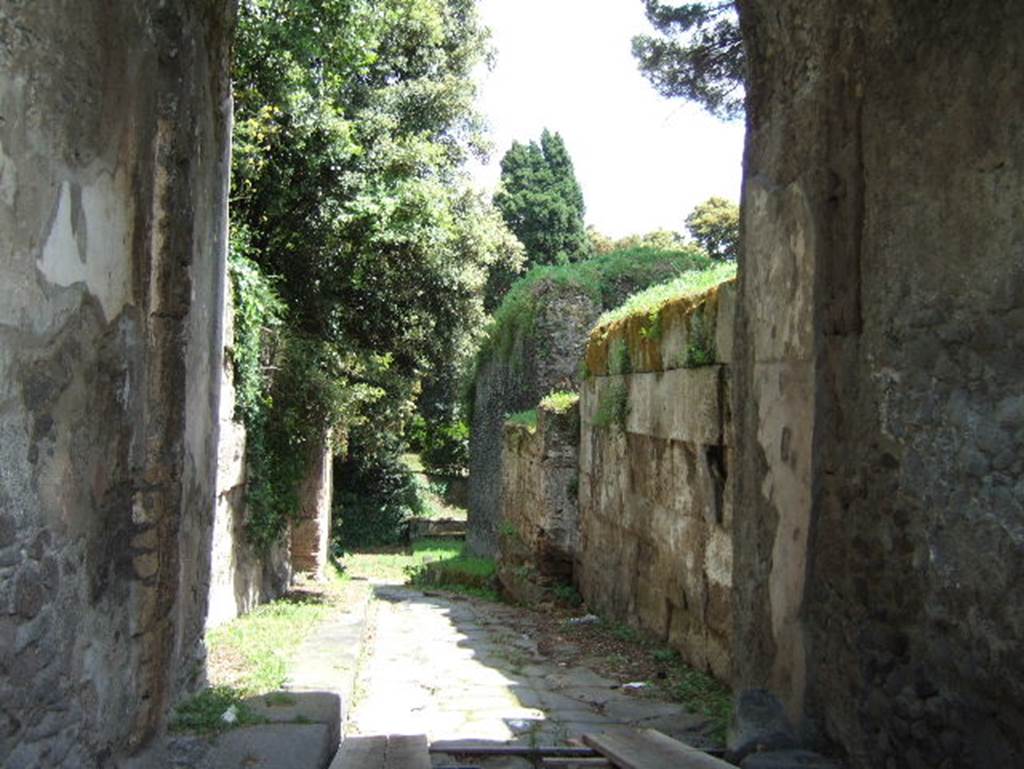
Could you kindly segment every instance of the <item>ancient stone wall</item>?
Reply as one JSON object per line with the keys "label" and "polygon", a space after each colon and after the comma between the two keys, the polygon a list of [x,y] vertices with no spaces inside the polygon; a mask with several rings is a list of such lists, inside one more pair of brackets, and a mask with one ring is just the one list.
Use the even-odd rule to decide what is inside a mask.
{"label": "ancient stone wall", "polygon": [[[677,300],[662,308],[655,319],[645,312],[594,332],[587,350],[588,379],[583,382],[580,405],[581,425],[579,498],[580,537],[576,578],[583,598],[596,612],[644,628],[677,648],[688,662],[727,681],[731,678],[732,599],[732,496],[727,481],[733,455],[729,397],[734,285],[729,283],[698,297]],[[711,364],[693,368],[681,367],[700,351]]]}
{"label": "ancient stone wall", "polygon": [[299,518],[291,525],[290,540],[291,566],[294,571],[303,572],[318,580],[324,578],[329,556],[333,484],[333,447],[330,434],[326,433],[315,446],[311,447],[307,473],[298,490],[299,508]]}
{"label": "ancient stone wall", "polygon": [[743,209],[743,243],[735,373],[736,437],[735,505],[736,661],[740,686],[769,686],[781,695],[806,735],[845,749],[853,767],[1012,767],[1024,763],[1024,551],[1024,216],[1024,110],[1020,39],[1024,39],[1024,5],[1001,2],[951,3],[740,0],[750,73]]}
{"label": "ancient stone wall", "polygon": [[690,250],[667,252],[646,249],[597,256],[556,273],[530,273],[510,291],[510,296],[525,288],[523,303],[503,331],[508,332],[504,341],[493,345],[486,356],[479,359],[473,386],[470,424],[467,546],[478,555],[493,556],[497,553],[502,463],[503,427],[508,414],[534,408],[542,397],[555,390],[577,390],[582,372],[582,360],[591,327],[603,311],[617,306],[638,290],[674,278],[679,272],[696,267],[699,261]]}
{"label": "ancient stone wall", "polygon": [[216,453],[230,120],[227,62],[230,2],[37,1],[0,4],[0,356],[0,763],[5,767],[94,767],[137,747],[161,727],[169,704],[201,681]]}
{"label": "ancient stone wall", "polygon": [[589,331],[602,309],[581,287],[545,281],[534,287],[537,314],[530,334],[516,338],[507,356],[491,356],[478,370],[474,387],[474,404],[470,436],[469,515],[467,529],[467,545],[476,553],[491,556],[496,555],[501,514],[502,454],[504,422],[508,414],[534,408],[540,399],[555,389],[573,389],[579,379],[584,348]]}
{"label": "ancient stone wall", "polygon": [[577,403],[561,412],[539,406],[537,426],[533,427],[513,422],[506,423],[502,456],[501,529],[498,575],[505,589],[524,602],[532,601],[520,588],[527,582],[541,590],[546,584],[568,584],[572,582],[579,537],[578,487],[579,477],[579,411]]}
{"label": "ancient stone wall", "polygon": [[234,374],[229,341],[233,339],[233,314],[231,292],[227,290],[224,311],[224,337],[229,346],[225,351],[221,380],[218,458],[216,487],[217,499],[212,532],[210,585],[206,626],[210,628],[248,612],[260,603],[275,599],[286,590],[291,578],[291,565],[287,536],[263,553],[249,543],[246,533],[246,433],[244,425],[234,419],[235,401]]}

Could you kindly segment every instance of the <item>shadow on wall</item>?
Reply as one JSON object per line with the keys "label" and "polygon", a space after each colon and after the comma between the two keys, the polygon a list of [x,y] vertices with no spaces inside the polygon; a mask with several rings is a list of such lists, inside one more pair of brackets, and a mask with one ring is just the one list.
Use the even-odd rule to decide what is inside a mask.
{"label": "shadow on wall", "polygon": [[749,64],[748,131],[743,199],[743,258],[737,336],[735,503],[736,662],[740,685],[774,688],[811,735],[841,743],[854,767],[1020,767],[1024,761],[1024,592],[1024,400],[1024,271],[1020,202],[1024,188],[1024,109],[1020,41],[1024,36],[1024,6],[1018,3],[889,3],[884,11],[834,0],[740,0]]}

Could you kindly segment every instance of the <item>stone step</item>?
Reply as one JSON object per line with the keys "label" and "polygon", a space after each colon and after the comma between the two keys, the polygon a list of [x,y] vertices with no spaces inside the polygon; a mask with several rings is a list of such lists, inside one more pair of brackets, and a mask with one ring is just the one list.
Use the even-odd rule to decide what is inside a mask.
{"label": "stone step", "polygon": [[326,769],[336,746],[331,740],[330,729],[324,724],[273,723],[239,728],[225,733],[217,739],[202,766],[214,769]]}
{"label": "stone step", "polygon": [[320,691],[285,691],[252,697],[245,700],[245,704],[255,715],[272,723],[312,723],[326,725],[333,750],[340,744],[341,726],[344,719],[343,704],[341,697],[336,692]]}
{"label": "stone step", "polygon": [[341,723],[341,698],[333,692],[293,692],[277,692],[248,699],[245,704],[254,714],[268,722],[229,729],[215,736],[173,734],[160,739],[143,753],[119,763],[117,769],[326,769],[338,749]]}

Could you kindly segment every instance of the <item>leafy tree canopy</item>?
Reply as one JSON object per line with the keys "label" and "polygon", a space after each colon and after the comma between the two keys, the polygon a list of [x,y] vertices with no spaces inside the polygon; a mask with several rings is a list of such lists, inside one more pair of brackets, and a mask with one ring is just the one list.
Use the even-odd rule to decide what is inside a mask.
{"label": "leafy tree canopy", "polygon": [[641,235],[635,234],[616,239],[609,237],[592,226],[588,226],[587,233],[591,251],[594,256],[602,255],[617,251],[645,248],[663,251],[685,250],[687,246],[687,239],[680,233],[668,230],[656,230]]}
{"label": "leafy tree canopy", "polygon": [[581,189],[575,176],[572,162],[561,135],[544,129],[539,143],[532,141],[527,144],[514,142],[501,161],[501,178],[499,188],[494,197],[494,203],[510,229],[522,243],[526,251],[528,267],[577,261],[589,256],[589,246],[584,223],[585,206]]}
{"label": "leafy tree canopy", "polygon": [[477,19],[475,0],[241,0],[234,72],[236,108],[231,211],[235,260],[246,260],[268,278],[280,304],[271,361],[266,347],[248,368],[276,372],[246,420],[252,453],[266,456],[254,464],[254,476],[270,479],[273,489],[253,488],[256,497],[277,500],[263,508],[286,508],[287,487],[298,471],[277,472],[330,424],[367,437],[374,431],[351,431],[369,418],[377,430],[399,434],[420,378],[440,361],[464,358],[484,320],[482,293],[487,274],[497,264],[518,265],[522,248],[491,204],[472,191],[462,161],[483,147],[482,123],[474,108],[473,68],[488,55],[486,32]]}
{"label": "leafy tree canopy", "polygon": [[734,119],[742,115],[745,68],[743,46],[734,4],[731,0],[716,0],[676,5],[663,4],[657,0],[643,0],[648,18],[661,35],[655,36],[641,35],[633,38],[632,50],[642,72],[661,95],[668,97],[680,97],[697,102],[712,114],[724,119]]}
{"label": "leafy tree canopy", "polygon": [[727,199],[719,197],[712,197],[696,206],[686,219],[686,226],[693,238],[712,258],[722,260],[734,260],[738,254],[739,231],[739,208],[737,204]]}
{"label": "leafy tree canopy", "polygon": [[515,261],[517,246],[488,204],[470,191],[461,163],[481,141],[479,118],[473,110],[472,68],[486,53],[484,32],[477,22],[473,0],[246,0],[240,18],[236,78],[237,113],[234,216],[252,232],[253,258],[269,273],[280,277],[279,291],[289,308],[289,321],[305,333],[353,349],[392,355],[394,368],[409,376],[446,348],[480,315],[479,296],[488,266],[499,260]]}

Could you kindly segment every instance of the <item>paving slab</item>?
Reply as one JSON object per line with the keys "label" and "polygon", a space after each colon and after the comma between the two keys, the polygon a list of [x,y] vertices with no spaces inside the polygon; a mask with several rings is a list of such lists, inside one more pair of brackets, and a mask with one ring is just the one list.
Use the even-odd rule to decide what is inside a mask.
{"label": "paving slab", "polygon": [[338,746],[332,742],[330,731],[325,724],[270,724],[234,729],[221,735],[211,749],[207,762],[208,769],[326,769]]}
{"label": "paving slab", "polygon": [[272,723],[316,723],[326,725],[333,745],[337,746],[340,741],[340,725],[344,721],[342,699],[336,692],[316,692],[296,691],[294,692],[279,692],[248,698],[245,703],[255,715]]}
{"label": "paving slab", "polygon": [[[583,666],[566,666],[544,656],[529,635],[509,629],[520,610],[473,599],[452,600],[437,594],[426,595],[408,586],[378,585],[369,616],[371,645],[365,651],[346,732],[351,735],[424,733],[433,745],[445,740],[481,740],[489,744],[554,745],[587,732],[610,733],[640,724],[670,724],[672,733],[697,742],[708,720],[690,715],[682,705],[626,694],[616,682]],[[491,763],[475,761],[471,763],[492,769]]]}

